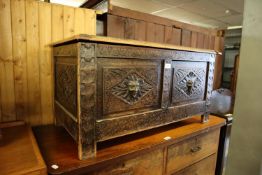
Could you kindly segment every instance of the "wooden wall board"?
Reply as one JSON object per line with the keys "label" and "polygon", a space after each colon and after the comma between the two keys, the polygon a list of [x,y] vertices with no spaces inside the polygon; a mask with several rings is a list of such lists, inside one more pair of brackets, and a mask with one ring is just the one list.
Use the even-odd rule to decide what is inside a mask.
{"label": "wooden wall board", "polygon": [[73,9],[75,10],[74,13],[74,34],[80,34],[85,33],[85,10],[83,9]]}
{"label": "wooden wall board", "polygon": [[164,43],[165,32],[165,28],[164,27],[166,26],[163,25],[155,24],[155,42],[162,43]]}
{"label": "wooden wall board", "polygon": [[197,40],[197,48],[204,48],[204,34],[200,33],[198,33]]}
{"label": "wooden wall board", "polygon": [[71,36],[75,34],[74,27],[75,23],[74,25],[75,21],[74,18],[75,17],[74,8],[66,6],[63,7],[64,15],[64,37],[66,38]]}
{"label": "wooden wall board", "polygon": [[22,119],[26,121],[29,121],[28,116],[28,90],[27,67],[27,57],[26,59],[27,54],[26,45],[27,45],[26,30],[25,7],[25,0],[11,0],[12,22],[12,36],[13,46],[14,70],[14,75],[16,108],[17,119],[21,120]]}
{"label": "wooden wall board", "polygon": [[149,14],[132,10],[114,6],[111,3],[110,6],[108,13],[115,16],[125,16],[125,17],[134,19],[138,20],[142,20],[148,22],[155,23],[167,26],[172,26],[178,28],[184,29],[191,30],[209,35],[217,35],[217,30],[213,29],[206,28],[194,25],[181,22],[172,20],[165,18]]}
{"label": "wooden wall board", "polygon": [[210,36],[206,35],[204,35],[204,46],[202,46],[206,49],[210,48],[209,47],[210,38],[209,40]]}
{"label": "wooden wall board", "polygon": [[11,10],[11,5],[10,0],[0,0],[0,39],[1,37],[0,44],[0,83],[0,104],[1,102],[0,109],[0,122],[3,121],[12,121],[16,119],[15,103],[14,76],[14,62],[12,50],[13,50],[12,37],[12,33]]}
{"label": "wooden wall board", "polygon": [[182,31],[181,45],[184,46],[190,47],[191,43],[191,34],[192,32],[188,30],[184,29]]}
{"label": "wooden wall board", "polygon": [[28,119],[32,124],[36,124],[41,123],[41,103],[39,103],[39,100],[41,96],[40,85],[39,66],[38,66],[40,61],[39,56],[39,18],[38,13],[39,15],[39,7],[37,2],[32,0],[28,0],[27,2],[26,0],[26,32],[27,44],[26,48],[27,56],[27,68],[28,90]]}
{"label": "wooden wall board", "polygon": [[110,24],[112,24],[112,27],[108,27],[107,30],[107,35],[110,36],[121,38],[124,38],[125,34],[124,33],[125,22],[125,18],[116,16],[111,16],[109,15],[107,19],[107,23]]}
{"label": "wooden wall board", "polygon": [[[197,47],[197,32],[192,31],[191,38],[191,47]],[[212,49],[211,47],[210,49]]]}
{"label": "wooden wall board", "polygon": [[177,45],[181,45],[181,29],[175,28],[176,27],[165,26],[165,41],[164,41],[165,43]]}
{"label": "wooden wall board", "polygon": [[85,26],[84,24],[85,31],[84,33],[91,35],[96,35],[96,12],[92,10],[86,9],[85,10]]}
{"label": "wooden wall board", "polygon": [[155,40],[155,24],[153,23],[147,22],[146,29],[146,41],[154,42]]}
{"label": "wooden wall board", "polygon": [[[222,76],[223,60],[223,56],[221,55],[217,55],[215,65],[214,80],[213,89],[217,89],[220,88],[222,80]],[[215,49],[221,51],[221,52],[223,51],[224,43],[224,38],[222,37],[215,37],[215,41],[214,45]]]}
{"label": "wooden wall board", "polygon": [[0,122],[19,120],[24,120],[33,125],[37,125],[53,123],[53,90],[52,53],[50,44],[57,41],[71,36],[76,33],[95,35],[96,29],[96,15],[95,11],[88,9],[84,9],[69,7],[65,7],[61,5],[50,4],[33,0],[0,0],[0,63]]}
{"label": "wooden wall board", "polygon": [[64,15],[63,10],[63,6],[57,5],[52,5],[52,41],[56,41],[60,40],[64,38],[64,28],[60,26],[64,26],[64,19],[63,21]]}
{"label": "wooden wall board", "polygon": [[125,20],[124,31],[124,38],[129,39],[135,39],[136,31],[136,20],[129,18]]}
{"label": "wooden wall board", "polygon": [[53,95],[52,90],[53,92],[52,78],[53,74],[52,70],[52,66],[51,47],[48,45],[52,42],[51,33],[51,5],[47,3],[39,3],[39,8],[41,9],[41,13],[39,13],[39,43],[40,47],[39,51],[40,65],[39,63],[40,69],[40,84],[42,88],[41,89],[41,95],[42,117],[42,124],[46,124],[54,122],[53,121]]}
{"label": "wooden wall board", "polygon": [[146,22],[144,21],[136,20],[135,29],[135,34],[136,34],[134,39],[136,40],[145,41],[146,37]]}

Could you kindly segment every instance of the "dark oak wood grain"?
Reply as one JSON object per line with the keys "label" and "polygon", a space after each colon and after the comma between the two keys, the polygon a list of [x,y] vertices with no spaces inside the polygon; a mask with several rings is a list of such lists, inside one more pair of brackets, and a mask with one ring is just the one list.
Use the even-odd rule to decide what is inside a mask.
{"label": "dark oak wood grain", "polygon": [[[209,107],[208,109],[210,93],[212,89],[213,75],[213,67],[215,59],[215,52],[210,50],[199,50],[182,47],[176,47],[169,45],[157,45],[154,43],[149,43],[131,40],[123,40],[101,37],[94,37],[85,35],[81,35],[54,46],[55,71],[55,104],[57,124],[65,127],[67,131],[71,134],[78,144],[78,151],[80,160],[96,156],[96,146],[97,142],[106,140],[125,135],[134,133],[175,122],[188,118],[194,115],[203,115],[203,122],[208,121]],[[155,34],[157,40],[163,42],[164,38],[160,37],[156,34],[163,32],[164,28],[163,25],[155,25]],[[128,20],[130,24],[136,23],[136,20]],[[130,38],[134,38],[132,35],[127,33]]]}

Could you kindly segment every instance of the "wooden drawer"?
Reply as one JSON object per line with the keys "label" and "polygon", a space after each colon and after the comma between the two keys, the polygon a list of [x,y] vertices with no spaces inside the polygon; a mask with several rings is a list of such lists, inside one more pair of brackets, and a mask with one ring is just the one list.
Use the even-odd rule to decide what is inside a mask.
{"label": "wooden drawer", "polygon": [[159,150],[155,150],[151,152],[126,161],[122,163],[109,165],[108,167],[102,168],[102,170],[90,174],[93,175],[151,175],[149,174],[156,175],[162,175],[163,171],[163,151],[164,150],[160,149]]}
{"label": "wooden drawer", "polygon": [[176,172],[200,160],[217,152],[218,146],[219,136],[220,130],[218,129],[205,134],[202,134],[184,141],[180,143],[172,145],[168,147],[167,158],[167,170],[168,174]]}
{"label": "wooden drawer", "polygon": [[204,100],[205,92],[206,88],[207,66],[207,62],[201,62],[181,61],[173,61],[172,66],[174,70],[173,78],[172,99],[172,103],[173,105],[177,105],[192,102],[200,101]]}
{"label": "wooden drawer", "polygon": [[188,167],[182,170],[172,174],[173,175],[214,175],[215,173],[216,164],[217,154],[214,154],[210,156]]}

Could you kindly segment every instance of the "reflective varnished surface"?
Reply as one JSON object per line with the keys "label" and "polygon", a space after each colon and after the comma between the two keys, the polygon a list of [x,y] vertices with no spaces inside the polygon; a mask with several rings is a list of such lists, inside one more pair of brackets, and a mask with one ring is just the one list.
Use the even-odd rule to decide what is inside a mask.
{"label": "reflective varnished surface", "polygon": [[[42,154],[46,162],[49,174],[82,174],[102,170],[104,169],[100,167],[109,167],[113,168],[113,165],[121,164],[119,168],[122,170],[119,172],[132,171],[128,167],[129,165],[136,166],[132,162],[136,159],[137,161],[148,162],[144,159],[151,158],[150,153],[157,156],[159,154],[153,154],[152,150],[163,150],[167,149],[167,146],[172,145],[187,139],[192,140],[190,139],[202,134],[207,134],[211,131],[219,130],[221,126],[225,125],[225,120],[211,115],[209,122],[202,124],[200,122],[201,118],[198,116],[173,124],[158,128],[119,138],[103,142],[98,144],[98,149],[96,157],[83,160],[78,160],[77,145],[72,138],[62,127],[48,126],[42,126],[34,128],[34,132]],[[122,166],[121,162],[127,162],[126,168],[122,169],[120,167]],[[57,170],[50,167],[54,164],[59,165]],[[161,166],[165,172],[164,162],[161,161]],[[165,151],[161,151],[164,155],[165,156]],[[144,170],[135,170],[135,172]],[[170,136],[170,140],[166,138]],[[141,156],[143,158],[137,158]]]}

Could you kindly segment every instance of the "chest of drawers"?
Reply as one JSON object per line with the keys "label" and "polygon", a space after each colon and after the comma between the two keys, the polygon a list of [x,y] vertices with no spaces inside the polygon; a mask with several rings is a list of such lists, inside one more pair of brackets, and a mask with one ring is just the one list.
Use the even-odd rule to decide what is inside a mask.
{"label": "chest of drawers", "polygon": [[55,91],[55,107],[57,123],[63,125],[71,135],[78,142],[79,158],[82,159],[95,156],[96,152],[96,143],[114,138],[157,127],[185,119],[193,115],[202,114],[202,122],[208,121],[208,109],[210,97],[212,89],[215,55],[215,51],[205,50],[199,50],[190,48],[129,40],[124,40],[112,38],[80,35],[54,45]]}
{"label": "chest of drawers", "polygon": [[[34,128],[34,132],[48,169],[48,174],[59,174],[64,175],[68,174],[81,175],[166,175],[215,175],[216,164],[220,134],[220,128],[225,125],[225,120],[221,118],[210,115],[209,122],[202,124],[199,115],[176,123],[165,126],[126,136],[123,138],[118,138],[98,143],[97,153],[95,158],[89,158],[85,160],[79,160],[77,157],[77,148],[75,142],[65,130],[61,127],[56,127],[51,125],[47,126],[39,126]],[[57,169],[51,168],[55,163],[59,168]]]}

